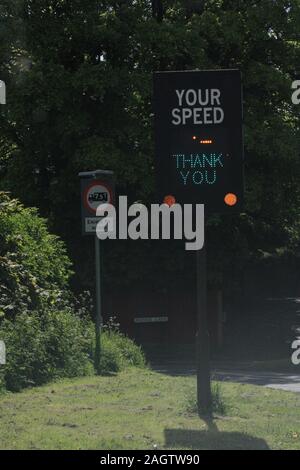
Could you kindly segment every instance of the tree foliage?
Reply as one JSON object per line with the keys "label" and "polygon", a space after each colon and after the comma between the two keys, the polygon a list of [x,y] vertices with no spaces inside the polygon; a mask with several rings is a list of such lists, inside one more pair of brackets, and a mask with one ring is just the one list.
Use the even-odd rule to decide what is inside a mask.
{"label": "tree foliage", "polygon": [[[85,275],[87,263],[77,252],[80,241],[78,172],[95,168],[108,168],[116,173],[118,191],[134,200],[152,202],[154,187],[152,89],[152,72],[156,70],[177,70],[227,68],[237,67],[242,70],[244,87],[246,170],[246,198],[245,213],[233,220],[214,218],[210,224],[211,249],[217,270],[222,271],[235,260],[245,261],[262,253],[297,252],[299,244],[299,215],[300,197],[298,180],[300,175],[299,156],[299,115],[291,103],[291,82],[299,61],[299,0],[266,0],[262,2],[251,0],[172,0],[168,1],[130,0],[126,1],[36,0],[1,0],[2,21],[1,34],[7,34],[9,38],[0,49],[2,78],[7,81],[8,104],[1,114],[0,184],[3,189],[10,190],[26,204],[39,207],[43,215],[49,217],[52,227],[65,238],[77,264]],[[138,260],[144,259],[146,253],[142,250]],[[114,252],[123,249],[115,245]]]}

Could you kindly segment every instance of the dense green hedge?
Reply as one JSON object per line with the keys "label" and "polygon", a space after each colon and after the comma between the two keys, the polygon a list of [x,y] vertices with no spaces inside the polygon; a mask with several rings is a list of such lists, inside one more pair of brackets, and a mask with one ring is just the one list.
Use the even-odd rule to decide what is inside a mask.
{"label": "dense green hedge", "polygon": [[7,194],[0,192],[0,317],[11,318],[25,311],[65,305],[68,297],[68,283],[71,273],[71,263],[67,255],[63,242],[56,236],[48,232],[46,221],[38,216],[36,209],[23,207],[17,200],[10,199]]}
{"label": "dense green hedge", "polygon": [[42,318],[38,312],[19,314],[14,321],[4,320],[0,326],[0,337],[5,341],[6,347],[7,365],[2,367],[2,372],[5,389],[16,391],[28,386],[39,385],[56,378],[63,377],[70,377],[87,374],[92,372],[91,354],[92,346],[90,330],[81,319],[77,317],[71,312],[66,310],[59,312],[49,312]]}
{"label": "dense green hedge", "polygon": [[[0,192],[0,339],[6,342],[7,364],[0,367],[0,389],[18,391],[25,387],[42,384],[55,378],[80,376],[93,373],[94,336],[94,326],[90,319],[91,305],[89,298],[74,299],[68,287],[68,283],[71,272],[71,264],[66,254],[65,247],[61,240],[48,232],[46,221],[39,217],[35,209],[24,208],[18,201],[9,199],[8,195]],[[130,340],[109,326],[102,336],[102,348],[101,369],[103,373],[117,372],[128,365],[145,366],[145,361],[142,351]]]}
{"label": "dense green hedge", "polygon": [[102,335],[102,346],[101,367],[102,373],[118,372],[123,369],[129,366],[141,367],[141,368],[145,367],[145,357],[141,348],[138,346],[131,340],[117,331],[109,332],[111,331],[105,331]]}
{"label": "dense green hedge", "polygon": [[[94,347],[94,328],[92,322],[86,319],[82,319],[68,309],[60,312],[50,312],[42,318],[38,312],[27,313],[18,315],[14,321],[4,320],[0,325],[0,338],[5,341],[7,352],[7,364],[0,367],[0,388],[12,391],[18,391],[26,387],[39,385],[58,378],[88,375],[94,373],[93,363]],[[117,331],[104,331],[102,335],[101,362],[101,373],[106,374],[115,373],[129,366],[145,367],[145,359],[142,350],[131,340]]]}

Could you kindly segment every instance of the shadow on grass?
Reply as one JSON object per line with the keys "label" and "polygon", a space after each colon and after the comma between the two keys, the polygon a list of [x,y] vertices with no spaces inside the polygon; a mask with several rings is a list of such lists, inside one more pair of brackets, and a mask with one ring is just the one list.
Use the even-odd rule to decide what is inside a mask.
{"label": "shadow on grass", "polygon": [[165,429],[165,445],[167,449],[180,448],[195,450],[268,450],[269,448],[264,439],[256,438],[243,433],[235,432],[220,432],[212,419],[204,418],[207,425],[207,430],[203,431],[179,429]]}

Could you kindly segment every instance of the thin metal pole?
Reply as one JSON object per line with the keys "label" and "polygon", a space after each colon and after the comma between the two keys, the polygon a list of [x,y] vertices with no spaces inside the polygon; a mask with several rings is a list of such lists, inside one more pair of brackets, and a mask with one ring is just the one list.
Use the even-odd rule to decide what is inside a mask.
{"label": "thin metal pole", "polygon": [[197,333],[196,337],[197,373],[197,394],[198,412],[200,416],[211,414],[211,403],[212,405],[211,391],[209,345],[209,338],[207,318],[207,283],[206,260],[206,248],[205,244],[202,250],[197,251],[196,255],[197,273]]}
{"label": "thin metal pole", "polygon": [[95,238],[95,261],[96,283],[95,287],[96,293],[95,320],[95,336],[96,340],[95,351],[95,369],[98,375],[101,373],[100,367],[101,349],[101,335],[102,315],[101,292],[101,270],[100,247],[100,241],[96,235]]}

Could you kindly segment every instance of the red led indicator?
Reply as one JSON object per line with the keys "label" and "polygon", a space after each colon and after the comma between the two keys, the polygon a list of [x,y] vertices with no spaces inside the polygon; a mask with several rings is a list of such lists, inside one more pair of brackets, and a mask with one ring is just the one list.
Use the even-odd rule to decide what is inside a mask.
{"label": "red led indicator", "polygon": [[[199,143],[203,145],[208,145],[213,144],[213,140],[211,139],[199,139]],[[198,137],[197,136],[193,136],[192,139],[193,141],[197,141],[198,139]]]}
{"label": "red led indicator", "polygon": [[170,207],[175,204],[176,204],[176,200],[174,196],[170,195],[166,195],[168,196],[165,196],[163,203],[166,204]]}
{"label": "red led indicator", "polygon": [[228,193],[224,198],[225,204],[231,207],[235,206],[237,203],[238,199],[236,195],[232,193]]}

